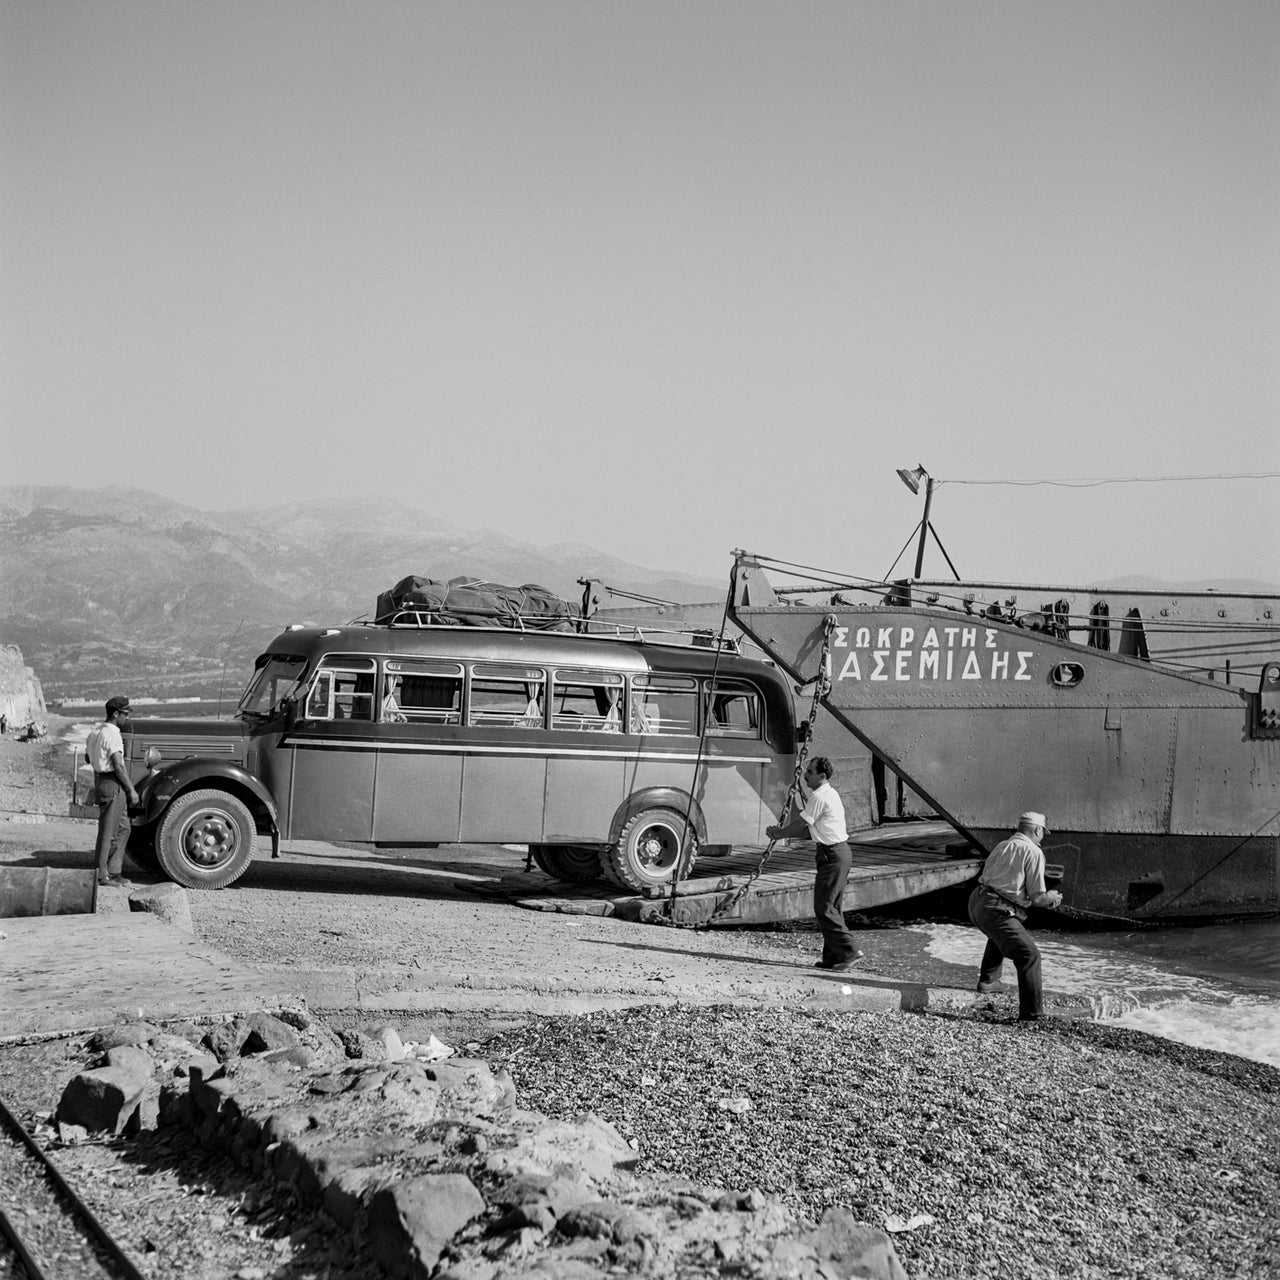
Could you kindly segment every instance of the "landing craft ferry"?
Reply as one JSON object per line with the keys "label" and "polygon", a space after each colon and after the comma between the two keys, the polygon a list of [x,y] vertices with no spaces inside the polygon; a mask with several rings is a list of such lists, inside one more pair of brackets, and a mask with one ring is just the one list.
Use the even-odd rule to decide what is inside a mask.
{"label": "landing craft ferry", "polygon": [[599,633],[449,625],[427,611],[411,610],[371,623],[332,628],[291,627],[269,643],[231,719],[136,719],[123,726],[127,759],[142,796],[129,854],[189,888],[221,888],[243,875],[259,842],[298,839],[418,845],[460,842],[527,843],[536,864],[555,878],[588,881],[602,876],[634,891],[662,885],[688,872],[701,849],[765,842],[764,830],[781,808],[792,775],[797,741],[789,686],[773,663],[746,658],[731,644],[611,628]]}
{"label": "landing craft ferry", "polygon": [[823,701],[832,715],[974,843],[989,853],[1025,809],[1046,812],[1052,831],[1044,846],[1070,914],[1099,923],[1235,916],[1280,912],[1280,602],[1273,597],[1198,593],[1143,599],[1147,617],[1128,595],[1079,589],[1002,587],[983,596],[972,585],[842,579],[738,552],[733,571],[733,618],[740,628],[798,681],[829,680]]}

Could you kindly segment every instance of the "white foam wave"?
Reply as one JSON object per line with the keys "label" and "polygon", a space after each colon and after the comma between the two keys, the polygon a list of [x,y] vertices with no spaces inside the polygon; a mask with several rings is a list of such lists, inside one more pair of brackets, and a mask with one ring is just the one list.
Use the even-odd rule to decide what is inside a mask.
{"label": "white foam wave", "polygon": [[[1280,1067],[1280,999],[1237,995],[1208,978],[1174,972],[1142,956],[1100,951],[1046,934],[1035,935],[1043,957],[1046,991],[1087,997],[1096,1021],[1136,1029],[1195,1047],[1222,1051]],[[933,959],[976,970],[985,940],[975,929],[954,925],[932,924],[922,927],[927,936],[926,951]],[[1013,973],[1004,974],[1012,983]]]}
{"label": "white foam wave", "polygon": [[1195,1047],[1226,1052],[1280,1068],[1280,1002],[1240,997],[1223,1004],[1204,1004],[1187,1000],[1173,1000],[1151,1005],[1136,1005],[1110,1014],[1100,1009],[1097,1021],[1128,1027]]}

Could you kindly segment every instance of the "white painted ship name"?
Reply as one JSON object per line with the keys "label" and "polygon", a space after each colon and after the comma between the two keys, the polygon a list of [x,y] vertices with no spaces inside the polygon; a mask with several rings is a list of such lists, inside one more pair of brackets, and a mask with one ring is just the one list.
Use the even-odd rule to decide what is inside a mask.
{"label": "white painted ship name", "polygon": [[[1001,643],[1001,634],[993,628],[956,626],[923,629],[907,626],[870,628],[836,626],[832,637],[833,663],[837,679],[875,682],[941,680],[1031,681],[1030,663],[1035,651],[1010,649]],[[836,650],[849,650],[842,660]]]}

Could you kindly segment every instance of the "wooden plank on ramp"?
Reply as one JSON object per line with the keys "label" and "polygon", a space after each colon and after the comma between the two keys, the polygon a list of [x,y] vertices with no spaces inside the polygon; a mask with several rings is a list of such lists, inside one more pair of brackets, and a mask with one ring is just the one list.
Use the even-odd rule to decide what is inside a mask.
{"label": "wooden plank on ramp", "polygon": [[131,912],[0,919],[0,1037],[93,1029],[131,1018],[157,1020],[206,1015],[232,1015],[279,1004],[288,996],[279,979],[255,971],[152,914]]}

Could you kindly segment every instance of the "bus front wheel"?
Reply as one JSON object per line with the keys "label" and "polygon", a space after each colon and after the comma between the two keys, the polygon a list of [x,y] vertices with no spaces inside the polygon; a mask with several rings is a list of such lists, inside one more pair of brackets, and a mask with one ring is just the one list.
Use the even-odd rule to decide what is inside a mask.
{"label": "bus front wheel", "polygon": [[684,856],[683,875],[687,876],[692,870],[699,852],[698,838],[691,824],[683,814],[664,808],[653,808],[639,811],[630,817],[622,829],[617,843],[609,847],[605,859],[607,874],[616,884],[639,891],[671,883],[676,874],[683,840]]}
{"label": "bus front wheel", "polygon": [[244,873],[252,859],[256,832],[253,820],[245,804],[222,789],[201,789],[179,796],[169,807],[160,821],[156,841],[156,852],[161,869],[171,879],[187,888],[216,889],[230,885]]}
{"label": "bus front wheel", "polygon": [[153,822],[143,825],[135,826],[131,829],[126,848],[129,858],[140,867],[151,872],[157,871],[159,866],[156,849],[157,824]]}
{"label": "bus front wheel", "polygon": [[596,846],[531,844],[529,848],[533,863],[550,878],[579,883],[598,881],[603,875],[599,850]]}

